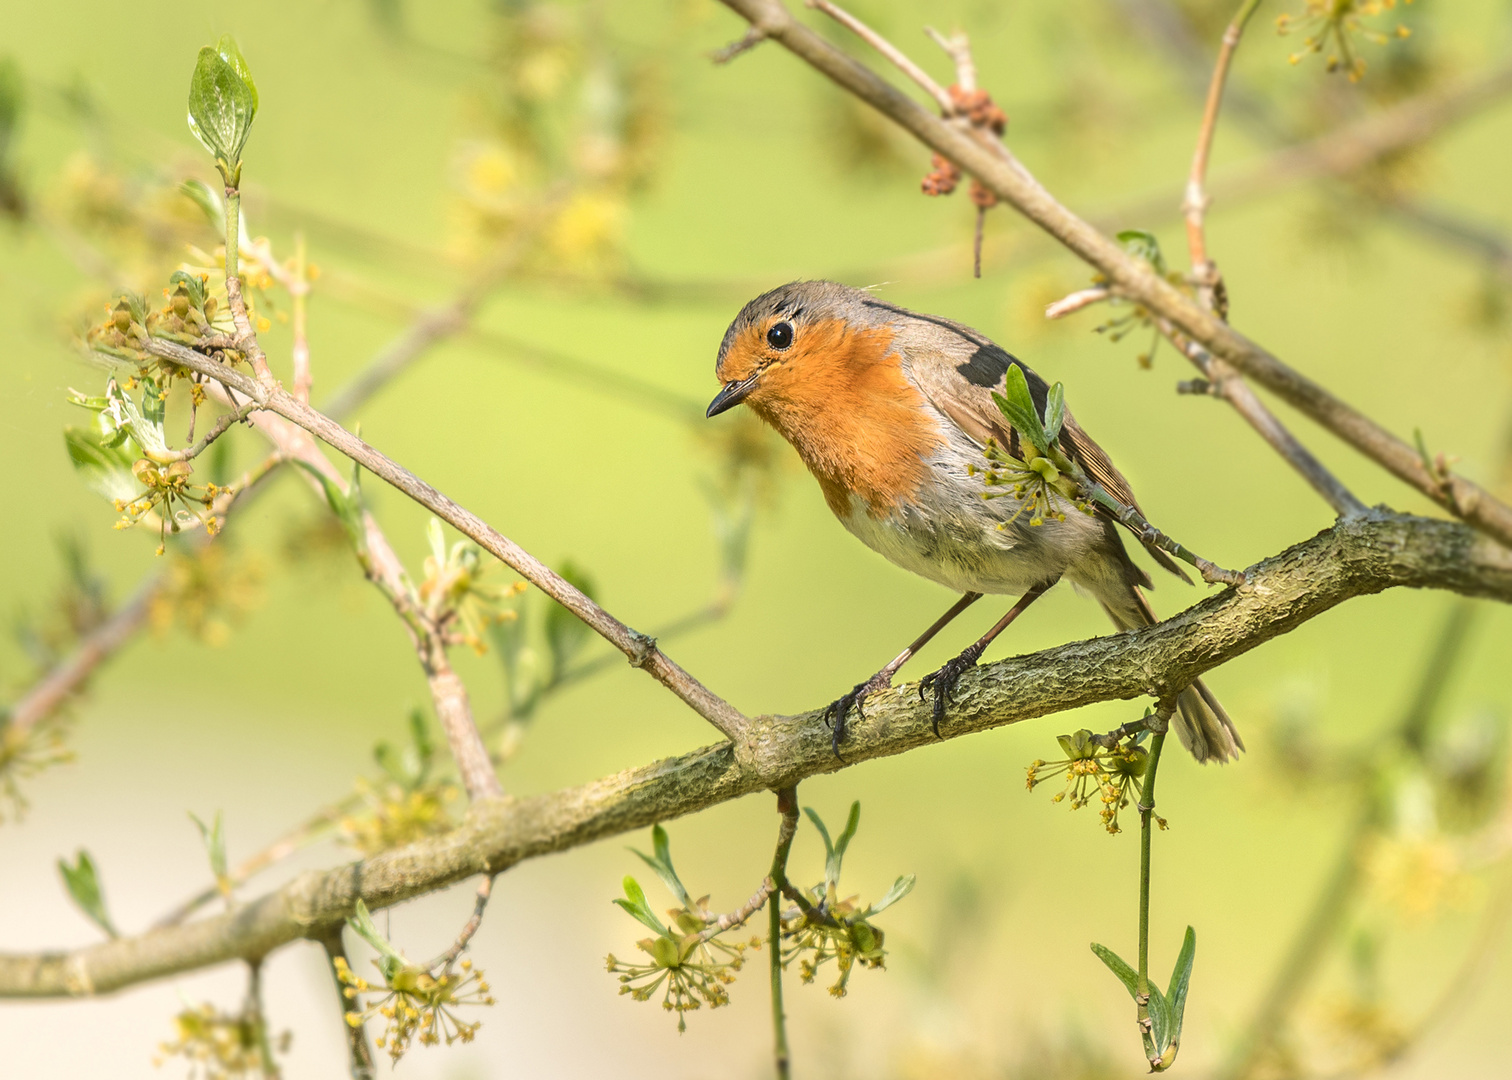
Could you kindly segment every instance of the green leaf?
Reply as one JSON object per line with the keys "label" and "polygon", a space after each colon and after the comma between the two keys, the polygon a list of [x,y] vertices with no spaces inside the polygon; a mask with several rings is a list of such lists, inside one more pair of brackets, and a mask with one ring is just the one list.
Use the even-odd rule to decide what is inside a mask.
{"label": "green leaf", "polygon": [[75,865],[70,866],[66,859],[57,859],[57,866],[69,894],[75,903],[86,916],[112,938],[119,937],[118,933],[107,913],[95,864],[87,851],[81,848],[77,852]]}
{"label": "green leaf", "polygon": [[180,184],[179,191],[196,205],[205,216],[210,224],[218,229],[223,228],[225,219],[224,209],[220,197],[199,179],[187,179]]}
{"label": "green leaf", "polygon": [[622,886],[626,894],[626,899],[616,898],[612,901],[659,935],[671,937],[671,932],[655,915],[650,907],[643,890],[633,877],[627,875],[623,880]]}
{"label": "green leaf", "polygon": [[111,502],[132,500],[140,493],[141,487],[130,469],[138,456],[136,444],[121,439],[122,445],[108,445],[110,440],[98,431],[66,427],[64,431],[65,442],[71,463],[88,488]]}
{"label": "green leaf", "polygon": [[419,780],[424,779],[434,759],[436,748],[424,711],[418,707],[411,710],[409,717],[409,724],[414,751],[419,764]]}
{"label": "green leaf", "polygon": [[170,286],[177,285],[182,285],[188,295],[191,305],[198,309],[203,310],[206,298],[204,282],[199,275],[189,273],[182,270],[176,270],[171,275],[169,281]]}
{"label": "green leaf", "polygon": [[645,862],[658,876],[685,908],[693,907],[691,898],[672,865],[668,835],[661,825],[657,824],[653,829],[653,844],[654,856],[649,856],[635,849],[629,849]]}
{"label": "green leaf", "polygon": [[407,960],[378,929],[372,919],[370,911],[363,900],[359,898],[356,902],[354,915],[347,918],[346,922],[349,927],[379,953],[378,967],[385,979],[391,981],[398,972],[409,965]]}
{"label": "green leaf", "polygon": [[1166,997],[1170,1013],[1170,1045],[1179,1047],[1184,1019],[1184,1012],[1195,955],[1195,930],[1189,926],[1186,931],[1183,944],[1174,967]]}
{"label": "green leaf", "polygon": [[222,814],[218,810],[212,826],[208,826],[196,815],[190,812],[189,816],[199,829],[208,855],[212,871],[222,891],[226,892],[229,887],[229,878],[222,823]]}
{"label": "green leaf", "polygon": [[447,553],[441,520],[433,516],[429,520],[427,526],[427,538],[431,553],[438,567],[443,567],[447,565]]}
{"label": "green leaf", "polygon": [[320,485],[330,508],[345,528],[349,540],[360,557],[367,553],[367,537],[360,486],[360,467],[354,464],[352,481],[347,491],[343,491],[338,483],[308,462],[296,459],[294,463],[306,470]]}
{"label": "green leaf", "polygon": [[[555,683],[563,677],[568,665],[589,637],[590,631],[586,624],[565,608],[553,601],[547,609],[544,622],[544,631],[551,662],[550,682]],[[596,599],[592,578],[569,560],[557,570],[560,576],[591,599]]]}
{"label": "green leaf", "polygon": [[845,828],[835,842],[832,859],[826,863],[826,878],[838,883],[840,875],[843,858],[850,842],[855,835],[859,824],[860,808],[860,801],[854,801],[850,810]]}
{"label": "green leaf", "polygon": [[1000,410],[1022,437],[1029,442],[1042,454],[1048,454],[1049,446],[1040,418],[1034,407],[1033,401],[1022,368],[1016,363],[1009,366],[1005,381],[1006,394],[1001,395],[994,392],[992,396]]}
{"label": "green leaf", "polygon": [[1151,1038],[1158,1054],[1163,1055],[1170,1044],[1171,1018],[1170,1005],[1154,982],[1149,982],[1149,1000],[1147,1011],[1151,1021]]}
{"label": "green leaf", "polygon": [[906,896],[914,888],[916,881],[916,876],[911,874],[898,877],[891,888],[881,899],[870,906],[864,914],[863,918],[869,918],[881,912]]}
{"label": "green leaf", "polygon": [[193,134],[215,158],[228,185],[238,184],[242,153],[258,106],[258,96],[245,61],[230,35],[222,38],[217,48],[204,47],[199,52],[188,95],[188,123]]}
{"label": "green leaf", "polygon": [[1064,392],[1063,383],[1056,382],[1049,390],[1045,409],[1044,428],[1048,443],[1054,443],[1059,437],[1065,419]]}
{"label": "green leaf", "polygon": [[817,812],[809,807],[803,807],[805,814],[820,834],[825,847],[827,865],[834,855],[834,848],[827,828]]}
{"label": "green leaf", "polygon": [[1138,992],[1138,973],[1116,954],[1103,945],[1092,943],[1091,948],[1094,953],[1123,984],[1133,998],[1137,998]]}
{"label": "green leaf", "polygon": [[1131,229],[1118,232],[1115,236],[1127,253],[1134,257],[1150,263],[1157,273],[1163,276],[1167,273],[1167,268],[1158,239],[1154,234],[1143,230]]}

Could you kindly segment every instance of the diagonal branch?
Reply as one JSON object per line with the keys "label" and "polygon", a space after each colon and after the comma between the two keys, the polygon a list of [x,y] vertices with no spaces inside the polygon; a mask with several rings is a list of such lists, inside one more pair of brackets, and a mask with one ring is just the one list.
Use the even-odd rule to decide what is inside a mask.
{"label": "diagonal branch", "polygon": [[1219,319],[1054,198],[999,142],[990,147],[974,135],[930,113],[871,71],[795,20],[779,0],[721,0],[778,43],[972,175],[1001,200],[1008,202],[1105,276],[1113,289],[1173,324],[1175,328],[1280,397],[1453,514],[1507,545],[1512,546],[1512,508],[1473,482],[1449,471],[1437,473],[1415,448]]}
{"label": "diagonal branch", "polygon": [[544,564],[495,529],[321,413],[300,402],[278,385],[271,387],[185,347],[154,338],[146,346],[147,351],[209,377],[323,441],[436,514],[565,607],[627,656],[633,666],[644,669],[730,739],[742,739],[747,720],[738,710],[714,694],[657,648],[655,640],[625,625]]}
{"label": "diagonal branch", "polygon": [[[525,859],[580,846],[760,791],[791,786],[803,778],[933,744],[930,709],[906,686],[874,703],[852,733],[846,764],[836,761],[821,713],[751,718],[740,742],[719,744],[554,793],[526,798],[508,797],[474,803],[459,830],[333,870],[309,873],[228,913],[67,952],[0,955],[0,997],[55,997],[105,994],[145,981],[242,957],[260,957],[296,939],[324,940],[353,910],[359,897],[374,910],[443,888],[473,875],[498,873]],[[1512,554],[1461,524],[1382,512],[1344,522],[1248,570],[1246,584],[1213,596],[1161,624],[1000,661],[964,676],[945,737],[953,738],[1101,701],[1168,696],[1197,677],[1350,599],[1395,587],[1432,588],[1512,602]]]}

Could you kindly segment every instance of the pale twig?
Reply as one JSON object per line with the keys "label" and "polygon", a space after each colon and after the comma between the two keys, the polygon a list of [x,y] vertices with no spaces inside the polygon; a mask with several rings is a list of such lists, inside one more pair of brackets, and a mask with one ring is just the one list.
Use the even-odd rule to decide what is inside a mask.
{"label": "pale twig", "polygon": [[[440,626],[416,605],[404,567],[371,514],[363,512],[366,541],[359,549],[358,560],[370,579],[390,601],[409,632],[427,680],[437,718],[445,734],[462,784],[471,801],[502,796],[503,789],[473,718],[466,687],[450,665],[445,634]],[[253,360],[258,380],[243,379],[242,392],[250,399],[247,408],[265,406],[267,395],[276,395],[313,414],[308,405],[297,400],[273,380],[264,360],[259,367],[255,359],[262,354],[238,285],[235,276],[228,276],[228,302],[241,338],[237,350]],[[309,434],[297,426],[260,413],[257,425],[268,434],[285,458],[298,461],[347,495],[351,494],[344,479],[339,476]],[[207,358],[210,368],[199,372],[217,380],[229,395],[231,387],[222,376],[228,368]],[[313,476],[306,478],[319,495],[325,492]]]}
{"label": "pale twig", "polygon": [[[655,641],[620,622],[554,571],[486,523],[319,412],[299,403],[280,387],[266,388],[247,376],[175,343],[154,339],[147,344],[148,351],[197,371],[257,401],[261,406],[320,439],[432,511],[562,605],[626,654],[632,665],[645,670],[729,738],[739,739],[747,721],[732,705],[712,693],[658,649]],[[334,469],[317,450],[316,455],[334,473]]]}
{"label": "pale twig", "polygon": [[829,0],[804,0],[808,7],[817,9],[849,29],[896,67],[934,99],[945,117],[955,116],[958,111],[951,95],[897,47],[858,18],[843,10]]}
{"label": "pale twig", "polygon": [[[283,860],[319,838],[325,829],[337,823],[360,799],[354,795],[335,805],[326,808],[231,869],[227,876],[232,888],[238,887],[263,870]],[[212,885],[184,902],[151,925],[155,929],[181,923],[200,908],[222,896],[219,885]]]}
{"label": "pale twig", "polygon": [[756,27],[750,27],[740,38],[709,54],[709,58],[716,64],[726,64],[758,45],[765,39],[765,35]]}
{"label": "pale twig", "polygon": [[1055,320],[1112,298],[1113,292],[1105,286],[1094,286],[1071,293],[1046,307],[1045,317],[1050,320]]}
{"label": "pale twig", "polygon": [[977,74],[969,39],[964,33],[958,32],[947,37],[931,27],[925,26],[925,33],[951,58],[956,70],[956,85],[961,91],[969,93],[977,89]]}
{"label": "pale twig", "polygon": [[702,941],[707,941],[721,933],[742,925],[766,903],[768,898],[777,888],[771,877],[766,877],[756,891],[742,906],[734,911],[710,917],[706,920],[709,924],[708,928],[700,933],[698,938]]}
{"label": "pale twig", "polygon": [[[460,828],[354,864],[305,875],[228,913],[70,951],[0,954],[0,997],[58,997],[98,994],[243,956],[264,955],[297,938],[323,940],[351,914],[358,898],[376,911],[479,874],[496,874],[523,860],[573,848],[869,760],[936,744],[931,711],[906,693],[868,705],[868,722],[849,735],[846,763],[836,762],[821,707],[798,716],[753,716],[740,743],[719,744],[550,794],[489,800],[473,805]],[[1247,585],[1217,593],[1159,624],[1003,660],[967,672],[955,692],[950,723],[940,734],[950,739],[1103,701],[1169,697],[1194,679],[1356,596],[1398,587],[1442,589],[1512,601],[1512,555],[1464,524],[1381,512],[1366,519],[1346,521],[1247,570]]]}
{"label": "pale twig", "polygon": [[254,403],[249,402],[231,412],[221,414],[216,423],[203,438],[189,447],[150,455],[151,460],[161,463],[192,460],[201,454],[235,424],[245,420],[256,408]]}
{"label": "pale twig", "polygon": [[1368,508],[1289,431],[1259,399],[1248,385],[1227,364],[1217,360],[1204,348],[1175,330],[1168,320],[1157,319],[1157,327],[1204,375],[1203,386],[1187,386],[1187,392],[1204,392],[1225,399],[1294,470],[1298,472],[1333,509],[1341,517],[1354,517],[1368,513]]}
{"label": "pale twig", "polygon": [[301,230],[295,234],[295,258],[294,272],[285,284],[293,300],[291,362],[293,374],[293,392],[296,400],[309,404],[313,380],[310,363],[307,304],[310,287],[304,234]]}
{"label": "pale twig", "polygon": [[1226,306],[1222,298],[1221,283],[1216,266],[1207,253],[1205,234],[1205,214],[1210,202],[1204,187],[1210,154],[1232,59],[1246,25],[1261,0],[1244,0],[1223,34],[1208,93],[1183,203],[1193,278],[1197,281],[1199,299],[1208,308],[1226,317]]}
{"label": "pale twig", "polygon": [[434,971],[447,968],[456,961],[481,926],[484,914],[490,899],[494,880],[493,875],[485,875],[476,890],[474,909],[470,917],[451,946],[424,966],[425,971]]}
{"label": "pale twig", "polygon": [[[988,191],[1014,207],[1103,274],[1112,289],[1173,325],[1239,371],[1279,396],[1442,507],[1507,546],[1512,546],[1512,508],[1459,474],[1438,477],[1426,466],[1415,448],[1228,325],[1060,203],[1019,162],[1001,155],[978,136],[934,115],[793,18],[779,0],[721,0],[791,52],[886,115],[926,145],[978,179]],[[990,140],[996,148],[1008,153],[999,141]]]}

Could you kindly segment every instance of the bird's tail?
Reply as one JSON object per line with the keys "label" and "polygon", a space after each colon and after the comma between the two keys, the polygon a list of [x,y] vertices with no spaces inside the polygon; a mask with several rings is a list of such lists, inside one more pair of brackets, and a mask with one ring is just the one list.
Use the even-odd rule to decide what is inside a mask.
{"label": "bird's tail", "polygon": [[[1241,737],[1221,704],[1201,680],[1197,680],[1179,694],[1174,726],[1182,745],[1201,763],[1212,761],[1220,764],[1237,757],[1245,748]],[[1103,600],[1103,607],[1119,630],[1128,630],[1158,622],[1144,595],[1130,585],[1128,602],[1115,607]]]}

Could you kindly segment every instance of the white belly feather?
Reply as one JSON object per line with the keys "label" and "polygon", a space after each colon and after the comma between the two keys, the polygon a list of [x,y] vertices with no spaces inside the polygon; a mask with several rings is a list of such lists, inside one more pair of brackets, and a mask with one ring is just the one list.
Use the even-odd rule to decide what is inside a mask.
{"label": "white belly feather", "polygon": [[1033,586],[1070,574],[1073,579],[1104,576],[1085,563],[1105,561],[1094,550],[1106,541],[1102,522],[1067,505],[1065,522],[1047,519],[1039,526],[1030,526],[1027,512],[1008,525],[1021,505],[1010,493],[987,501],[980,496],[988,490],[979,476],[968,476],[967,465],[985,465],[980,448],[947,422],[948,443],[929,463],[929,473],[914,502],[880,517],[872,517],[865,503],[853,494],[849,513],[840,517],[843,524],[858,539],[900,567],[960,592],[1020,595]]}

